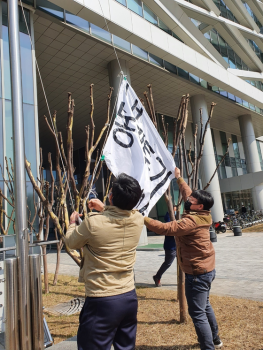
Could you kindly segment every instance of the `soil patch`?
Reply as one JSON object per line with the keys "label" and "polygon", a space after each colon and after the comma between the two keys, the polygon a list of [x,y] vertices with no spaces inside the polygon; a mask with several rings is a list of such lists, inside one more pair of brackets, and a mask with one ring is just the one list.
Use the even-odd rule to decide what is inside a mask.
{"label": "soil patch", "polygon": [[[199,349],[196,334],[191,320],[189,317],[187,324],[179,324],[179,306],[177,300],[177,292],[161,288],[137,288],[137,289],[139,305],[138,314],[138,326],[136,346],[136,350],[184,350]],[[219,325],[220,336],[224,344],[223,349],[236,350],[236,349],[259,350],[263,350],[263,302],[252,301],[250,300],[216,296],[212,295],[210,300],[215,312]],[[50,294],[43,294],[43,306],[49,307],[69,300],[78,297],[84,297],[84,285],[78,283],[76,277],[64,276],[59,276],[59,280],[57,286],[52,286],[53,275],[49,274],[50,286]],[[56,343],[64,340],[77,334],[78,324],[78,315],[64,316],[55,316],[44,313],[51,333]]]}

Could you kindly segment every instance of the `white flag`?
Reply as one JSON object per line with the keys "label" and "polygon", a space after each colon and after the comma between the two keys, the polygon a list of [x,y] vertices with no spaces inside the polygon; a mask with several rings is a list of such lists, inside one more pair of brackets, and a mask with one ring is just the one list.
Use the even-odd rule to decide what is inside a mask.
{"label": "white flag", "polygon": [[142,196],[136,208],[144,215],[148,215],[152,208],[164,193],[168,187],[170,182],[174,177],[175,162],[171,154],[167,149],[163,141],[136,94],[126,79],[124,79],[121,85],[116,110],[117,114],[104,149],[105,160],[109,169],[116,176],[123,172],[136,179],[139,183],[143,191]]}

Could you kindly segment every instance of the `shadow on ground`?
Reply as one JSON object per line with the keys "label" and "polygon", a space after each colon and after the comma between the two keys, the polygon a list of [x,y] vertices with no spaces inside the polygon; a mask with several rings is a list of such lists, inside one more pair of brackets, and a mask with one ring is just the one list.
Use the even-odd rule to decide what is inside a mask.
{"label": "shadow on ground", "polygon": [[200,348],[198,342],[197,344],[191,345],[183,345],[165,346],[148,346],[146,345],[136,346],[135,350],[189,350],[196,349]]}

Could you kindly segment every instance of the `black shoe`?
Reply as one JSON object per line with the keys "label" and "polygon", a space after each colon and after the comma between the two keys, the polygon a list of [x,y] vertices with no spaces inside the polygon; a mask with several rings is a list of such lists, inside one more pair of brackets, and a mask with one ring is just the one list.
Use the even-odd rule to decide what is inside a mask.
{"label": "black shoe", "polygon": [[162,285],[159,279],[155,276],[153,276],[153,279],[156,287],[162,287]]}
{"label": "black shoe", "polygon": [[220,338],[218,334],[217,336],[213,341],[215,348],[216,349],[220,349],[223,345],[222,340],[221,342]]}

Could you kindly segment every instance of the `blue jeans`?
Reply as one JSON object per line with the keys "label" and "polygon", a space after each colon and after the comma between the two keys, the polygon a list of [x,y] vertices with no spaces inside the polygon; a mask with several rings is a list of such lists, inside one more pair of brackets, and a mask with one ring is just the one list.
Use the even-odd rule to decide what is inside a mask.
{"label": "blue jeans", "polygon": [[209,300],[209,295],[211,287],[211,284],[215,277],[215,270],[204,274],[198,275],[185,274],[185,290],[188,307],[189,314],[193,321],[201,348],[201,350],[214,350],[215,348],[213,343],[213,339],[215,339],[218,334],[218,327],[214,312]]}

